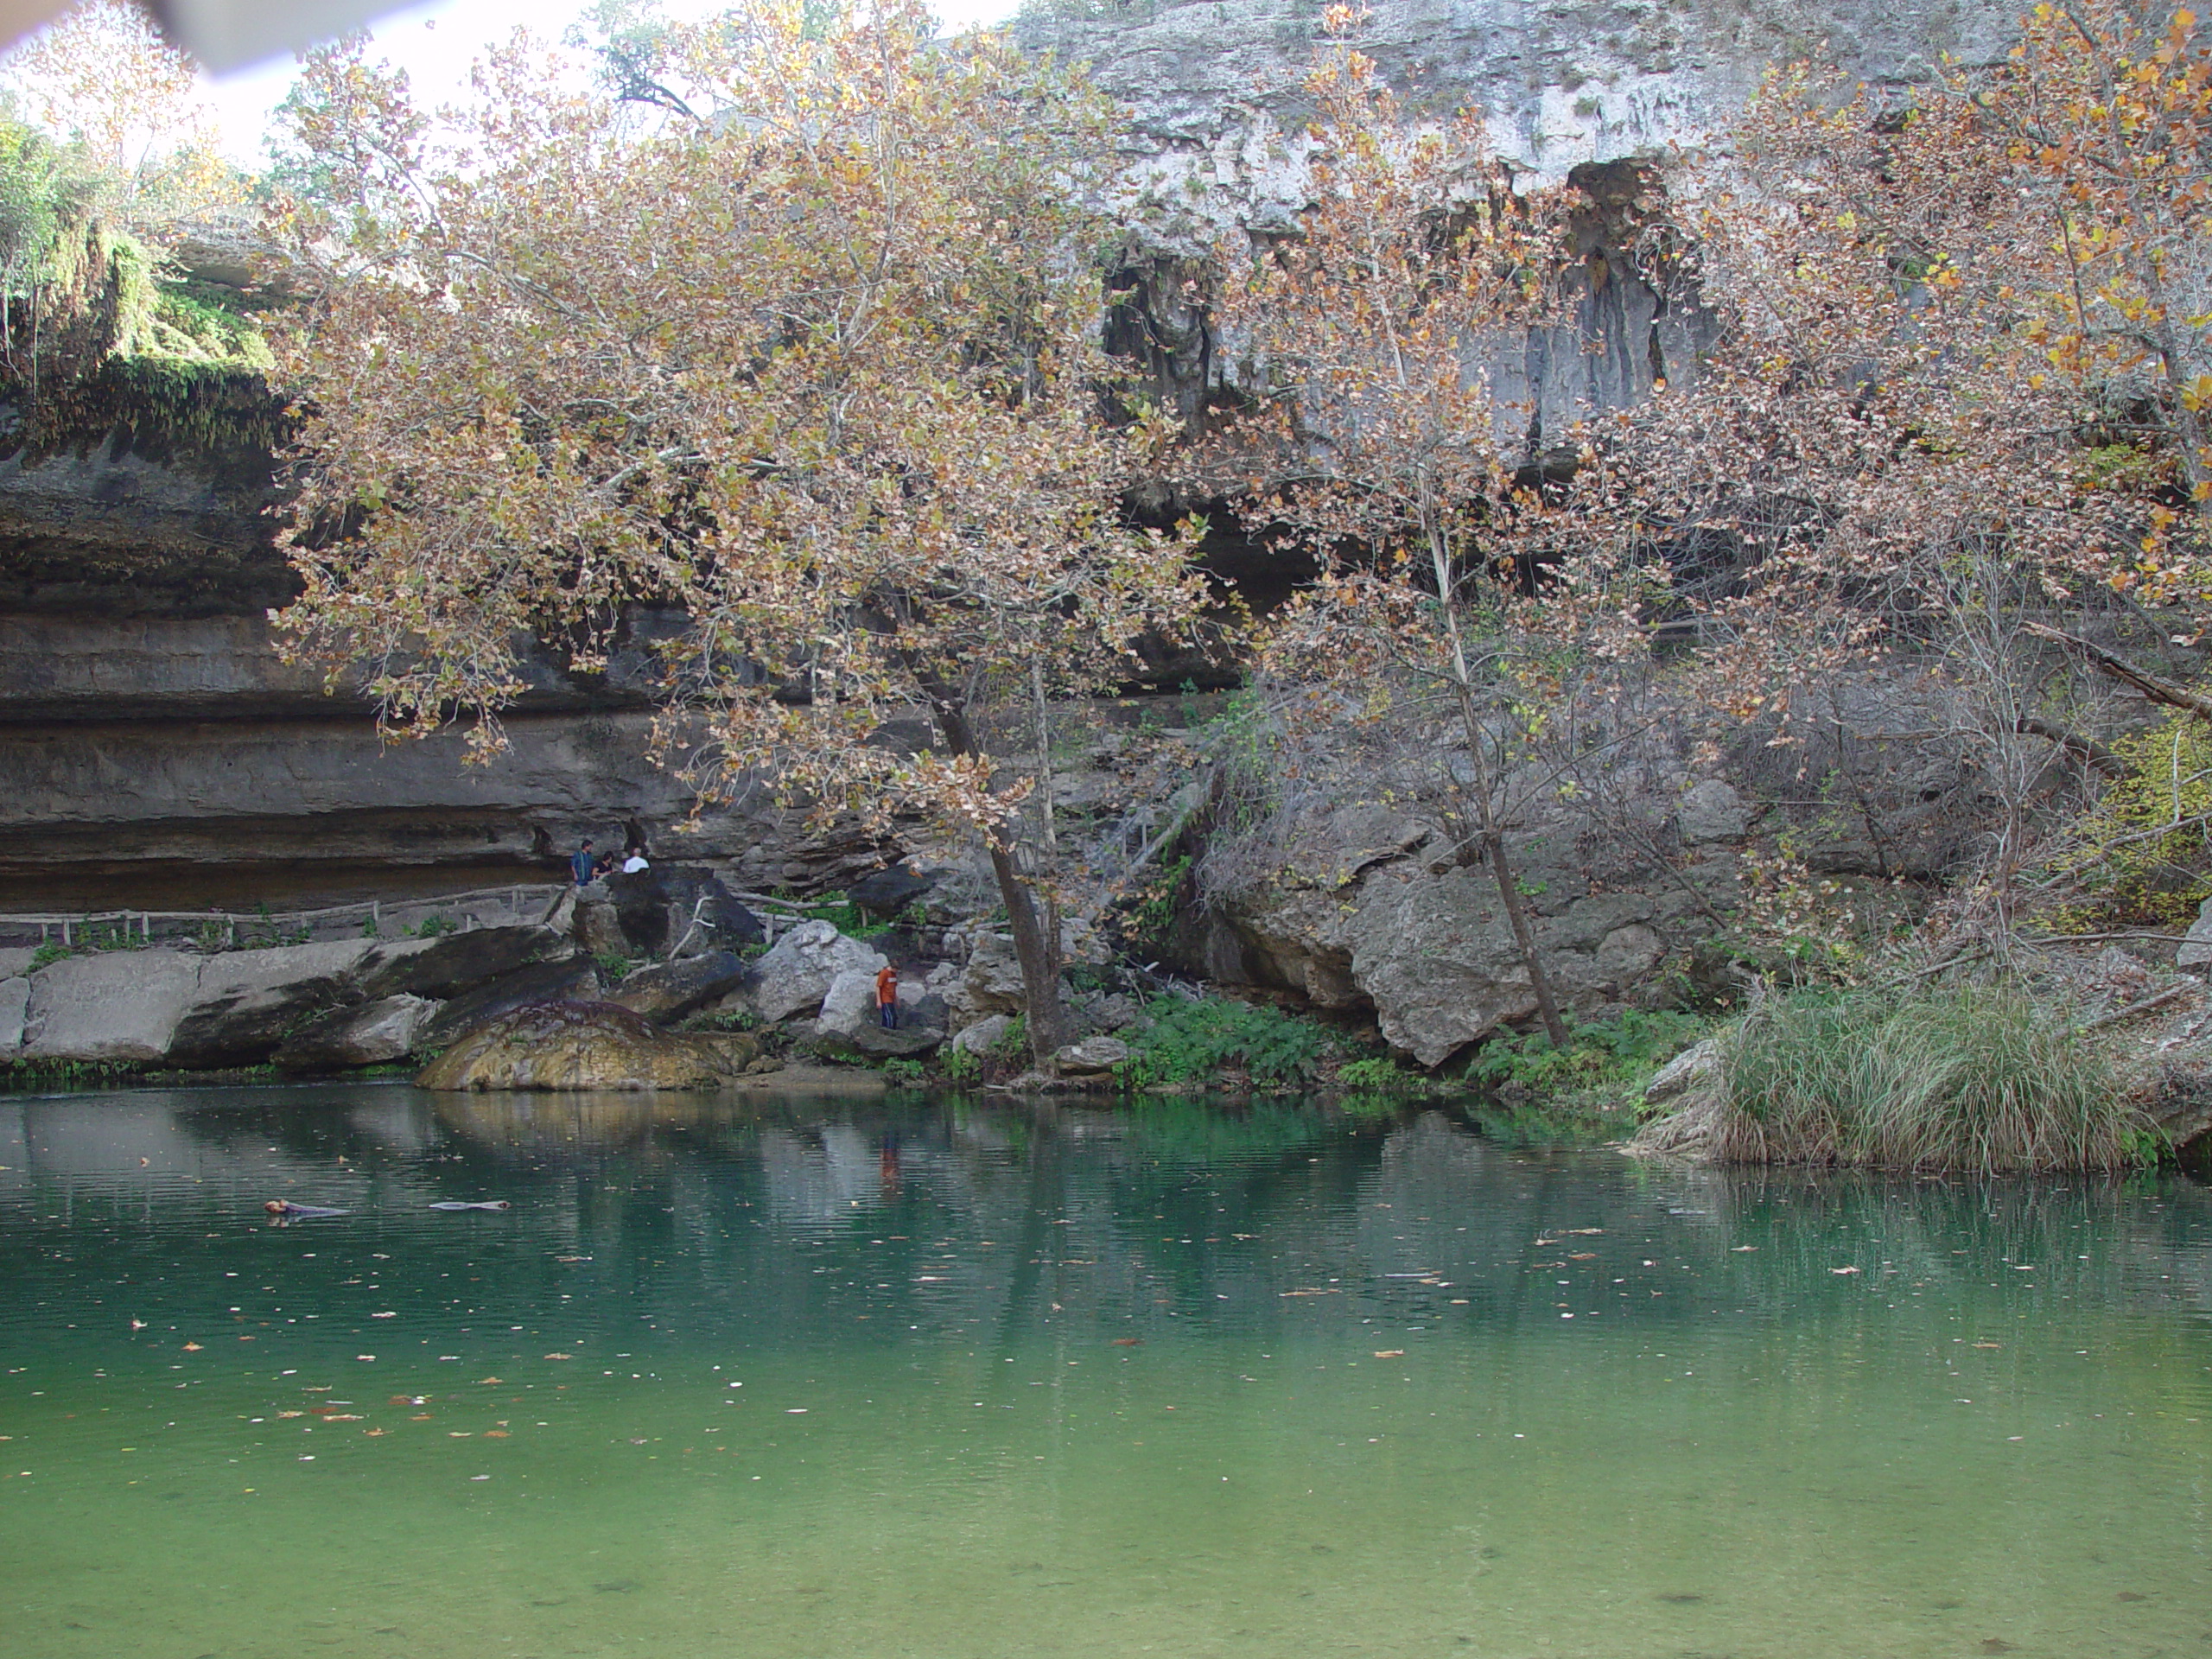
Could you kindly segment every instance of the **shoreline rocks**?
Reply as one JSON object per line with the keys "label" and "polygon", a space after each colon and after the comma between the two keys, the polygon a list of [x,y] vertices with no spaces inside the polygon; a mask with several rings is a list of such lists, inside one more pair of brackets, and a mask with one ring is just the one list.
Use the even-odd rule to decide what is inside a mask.
{"label": "shoreline rocks", "polygon": [[683,1090],[717,1088],[738,1076],[759,1056],[759,1043],[741,1034],[709,1037],[668,1033],[633,1011],[612,1003],[563,1001],[533,1005],[500,1015],[467,1034],[416,1076],[417,1087],[440,1091],[579,1090],[626,1091]]}
{"label": "shoreline rocks", "polygon": [[[550,927],[527,925],[485,928],[421,939],[331,941],[206,954],[163,945],[68,956],[3,982],[0,990],[0,1060],[147,1065],[207,1071],[262,1064],[287,1052],[286,1070],[315,1069],[314,1053],[374,1052],[374,1058],[332,1061],[333,1065],[369,1064],[404,1056],[415,1041],[428,1039],[448,998],[483,992],[534,972],[544,982],[536,994],[576,982],[559,968],[576,957],[573,940]],[[410,1047],[392,1048],[404,1032]]]}

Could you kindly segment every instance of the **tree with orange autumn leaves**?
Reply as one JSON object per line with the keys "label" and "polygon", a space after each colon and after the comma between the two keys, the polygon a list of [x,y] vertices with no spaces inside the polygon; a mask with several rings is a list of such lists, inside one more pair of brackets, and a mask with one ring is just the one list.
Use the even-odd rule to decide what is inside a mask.
{"label": "tree with orange autumn leaves", "polygon": [[[1116,514],[1122,488],[1171,434],[1144,420],[1112,430],[1099,421],[1093,225],[1073,204],[1105,132],[1105,107],[1071,79],[988,40],[938,48],[926,13],[900,3],[867,12],[767,1],[709,22],[671,28],[652,73],[682,107],[630,105],[575,86],[574,66],[519,39],[478,71],[476,103],[454,125],[426,124],[397,79],[341,47],[316,58],[292,105],[298,172],[321,183],[296,204],[295,241],[324,268],[321,300],[290,339],[289,368],[310,391],[294,556],[306,591],[279,619],[296,656],[365,664],[386,727],[412,735],[463,719],[480,755],[500,745],[499,712],[523,690],[520,652],[534,637],[565,641],[578,670],[596,668],[629,606],[677,607],[687,626],[663,647],[663,747],[705,800],[763,785],[829,815],[875,819],[907,806],[983,839],[1021,962],[1033,1054],[1046,1070],[1062,1041],[1059,899],[1049,816],[1019,757],[988,753],[982,725],[1128,677],[1139,634],[1184,631],[1206,601],[1185,534],[1130,530]],[[918,753],[876,739],[887,723],[922,714],[938,741]]]}
{"label": "tree with orange autumn leaves", "polygon": [[2085,698],[2054,637],[2093,664],[2098,652],[2062,625],[2165,606],[2158,631],[2194,635],[2212,587],[2207,546],[2208,127],[2212,76],[2191,16],[2101,0],[2031,13],[2017,50],[1997,66],[1949,66],[1908,100],[1802,66],[1776,73],[1726,143],[1667,170],[1674,276],[1716,320],[1696,370],[1639,406],[1586,421],[1569,483],[1529,447],[1510,361],[1529,331],[1567,322],[1567,192],[1514,186],[1488,151],[1476,116],[1411,124],[1357,51],[1335,44],[1317,58],[1314,189],[1294,236],[1220,252],[1217,318],[1265,393],[1227,439],[1225,463],[1244,465],[1247,521],[1317,558],[1322,575],[1276,622],[1272,659],[1379,715],[1440,700],[1459,714],[1435,798],[1462,805],[1459,844],[1491,868],[1546,1026],[1559,1030],[1503,840],[1517,813],[1575,772],[1559,740],[1604,746],[1622,735],[1605,716],[1662,620],[1699,642],[1663,674],[1677,695],[1785,746],[1840,678],[1901,652],[1943,685],[1954,712],[1931,737],[1961,753],[1996,804],[1980,875],[2000,935],[2012,930],[2022,880],[2049,846],[2052,747],[2101,767],[2112,757],[2069,722]]}
{"label": "tree with orange autumn leaves", "polygon": [[[1681,678],[1733,719],[1764,721],[1783,743],[1816,690],[1853,664],[1900,651],[1946,678],[1962,712],[1951,733],[1998,804],[1982,874],[2000,938],[2012,930],[2019,880],[2065,816],[2031,811],[2055,745],[2076,760],[2101,766],[2098,747],[2069,724],[2086,693],[2051,643],[2094,664],[2100,653],[2077,636],[2133,616],[2152,637],[2198,635],[2212,592],[2205,418],[2212,318],[2212,66],[2190,15],[2113,0],[2037,8],[2006,60],[1980,67],[1953,64],[1906,99],[1799,66],[1773,75],[1720,156],[1684,173],[1681,226],[1720,329],[1694,382],[1592,426],[1567,511],[1616,559],[1665,566],[1677,601],[1694,607],[1706,649]],[[1700,592],[1680,567],[1694,557],[1723,568]]]}
{"label": "tree with orange autumn leaves", "polygon": [[[1520,189],[1491,151],[1477,111],[1413,124],[1369,58],[1342,39],[1321,48],[1306,86],[1315,105],[1311,199],[1293,234],[1217,250],[1213,316],[1255,394],[1204,462],[1217,490],[1243,471],[1243,513],[1253,533],[1319,564],[1318,578],[1268,621],[1262,668],[1308,692],[1285,703],[1315,718],[1400,728],[1427,762],[1418,795],[1434,807],[1452,858],[1487,868],[1528,982],[1529,1007],[1556,1044],[1568,1033],[1507,841],[1532,810],[1618,741],[1625,728],[1602,717],[1620,670],[1646,656],[1645,632],[1634,610],[1642,574],[1568,541],[1531,474],[1528,411],[1507,375],[1529,333],[1566,321],[1565,191]],[[1356,29],[1357,18],[1339,6],[1327,22],[1340,37]]]}
{"label": "tree with orange autumn leaves", "polygon": [[[934,51],[918,13],[813,17],[772,4],[664,37],[643,106],[563,91],[562,71],[517,46],[486,66],[467,127],[442,139],[391,79],[343,50],[318,60],[293,108],[302,157],[319,182],[296,227],[327,280],[289,360],[312,395],[296,554],[308,591],[284,619],[298,652],[369,663],[386,721],[412,732],[462,717],[493,747],[530,636],[561,638],[589,669],[630,603],[677,604],[690,624],[665,653],[669,749],[709,798],[762,778],[832,812],[915,804],[983,835],[1020,951],[1039,1062],[1060,1037],[1049,809],[976,733],[1120,674],[1141,630],[1186,627],[1202,604],[1188,537],[1130,531],[1114,502],[1174,437],[1162,423],[1103,424],[1088,200],[1103,200],[1105,111],[1072,83],[988,42]],[[2041,833],[2030,804],[2052,749],[2091,758],[2041,628],[2117,607],[2161,607],[2160,629],[2194,633],[2207,574],[2207,61],[2190,16],[2088,0],[2034,12],[2007,62],[1946,69],[1905,102],[1803,68],[1780,72],[1715,156],[1673,169],[1675,271],[1718,319],[1704,359],[1645,404],[1587,422],[1572,474],[1526,448],[1527,412],[1487,365],[1569,315],[1565,199],[1500,168],[1474,115],[1412,124],[1357,50],[1332,41],[1317,59],[1313,197],[1294,233],[1221,248],[1206,297],[1213,327],[1260,395],[1200,467],[1261,534],[1317,558],[1321,575],[1272,621],[1262,661],[1321,718],[1408,717],[1435,733],[1435,796],[1454,855],[1491,871],[1543,1024],[1564,1033],[1507,839],[1527,811],[1623,734],[1623,680],[1649,677],[1652,631],[1670,620],[1700,647],[1664,671],[1677,693],[1785,742],[1808,696],[1858,662],[1909,649],[1959,689],[1958,732],[2005,804],[1986,865],[2005,927]],[[936,723],[937,748],[908,755],[868,741],[891,718],[919,709]]]}

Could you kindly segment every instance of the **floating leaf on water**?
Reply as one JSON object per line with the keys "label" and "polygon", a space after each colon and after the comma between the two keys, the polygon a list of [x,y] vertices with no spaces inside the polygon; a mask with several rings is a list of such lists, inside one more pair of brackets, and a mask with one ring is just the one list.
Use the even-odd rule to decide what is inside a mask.
{"label": "floating leaf on water", "polygon": [[482,1437],[486,1438],[510,1438],[511,1434],[509,1431],[499,1429],[485,1431]]}
{"label": "floating leaf on water", "polygon": [[1830,1274],[1837,1275],[1853,1275],[1860,1274],[1862,1270],[1856,1266],[1845,1266],[1829,1268]]}
{"label": "floating leaf on water", "polygon": [[543,1357],[548,1360],[556,1361],[563,1361],[571,1359],[574,1356],[565,1353],[556,1352],[546,1354]]}
{"label": "floating leaf on water", "polygon": [[372,1427],[362,1432],[369,1437],[382,1437],[389,1432],[381,1427]]}
{"label": "floating leaf on water", "polygon": [[1111,1345],[1121,1346],[1128,1346],[1141,1345],[1144,1339],[1136,1338],[1123,1338],[1112,1339]]}
{"label": "floating leaf on water", "polygon": [[1732,1248],[1735,1253],[1744,1253],[1755,1251],[1758,1247],[1748,1244],[1742,1244]]}
{"label": "floating leaf on water", "polygon": [[202,1345],[195,1342],[187,1342],[182,1348],[182,1351],[195,1352],[202,1351]]}
{"label": "floating leaf on water", "polygon": [[278,1411],[276,1414],[279,1419],[294,1419],[304,1416],[308,1414],[304,1410],[290,1409]]}

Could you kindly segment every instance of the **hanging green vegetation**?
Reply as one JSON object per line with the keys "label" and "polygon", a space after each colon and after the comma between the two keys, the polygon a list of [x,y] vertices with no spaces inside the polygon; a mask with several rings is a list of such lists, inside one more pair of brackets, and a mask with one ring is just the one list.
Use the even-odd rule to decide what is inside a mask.
{"label": "hanging green vegetation", "polygon": [[69,150],[22,124],[0,120],[0,383],[18,404],[9,448],[45,450],[126,429],[140,442],[274,443],[280,423],[264,378],[274,359],[242,296],[178,276],[149,243],[116,226],[108,212],[114,183]]}

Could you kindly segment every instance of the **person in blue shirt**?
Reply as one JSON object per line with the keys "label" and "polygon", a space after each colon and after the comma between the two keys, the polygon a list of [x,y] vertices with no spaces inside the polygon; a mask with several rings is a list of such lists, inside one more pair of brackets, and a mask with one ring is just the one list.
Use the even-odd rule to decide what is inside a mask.
{"label": "person in blue shirt", "polygon": [[594,842],[591,837],[585,837],[570,861],[575,887],[582,887],[588,885],[594,878],[596,869],[596,861],[593,854]]}

